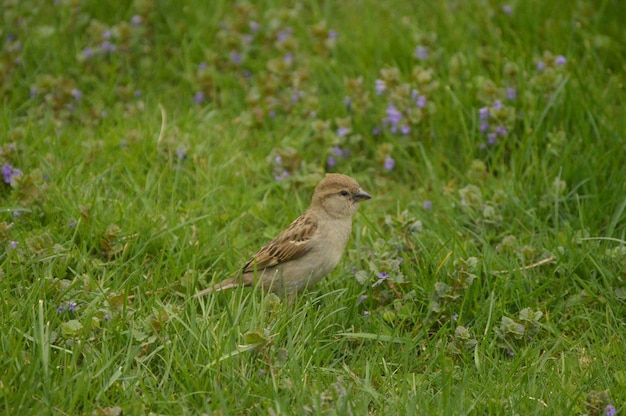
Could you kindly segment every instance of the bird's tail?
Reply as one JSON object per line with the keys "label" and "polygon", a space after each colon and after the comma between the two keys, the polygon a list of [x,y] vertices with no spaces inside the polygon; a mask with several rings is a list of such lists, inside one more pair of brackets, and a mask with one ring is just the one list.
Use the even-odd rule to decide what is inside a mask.
{"label": "bird's tail", "polygon": [[194,297],[197,298],[212,293],[230,289],[246,285],[242,281],[241,276],[232,277],[203,290],[195,294]]}

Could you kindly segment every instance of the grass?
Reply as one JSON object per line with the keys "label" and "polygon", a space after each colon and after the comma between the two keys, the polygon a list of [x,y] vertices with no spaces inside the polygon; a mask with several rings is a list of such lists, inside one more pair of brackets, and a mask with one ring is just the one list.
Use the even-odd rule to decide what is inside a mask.
{"label": "grass", "polygon": [[[3,180],[0,184],[0,411],[7,414],[556,414],[605,415],[623,411],[626,400],[626,325],[626,168],[623,100],[626,53],[619,1],[539,2],[313,2],[267,1],[255,3],[190,2],[185,6],[145,1],[111,7],[99,2],[11,3],[3,10],[0,72]],[[235,272],[259,246],[271,238],[307,207],[312,189],[327,170],[353,175],[374,198],[361,206],[344,262],[323,282],[291,304],[248,288],[196,300],[193,293]]]}

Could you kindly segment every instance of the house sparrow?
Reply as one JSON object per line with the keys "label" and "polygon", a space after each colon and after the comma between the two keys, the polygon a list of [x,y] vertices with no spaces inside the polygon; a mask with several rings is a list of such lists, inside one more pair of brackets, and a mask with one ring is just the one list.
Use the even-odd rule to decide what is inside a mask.
{"label": "house sparrow", "polygon": [[363,190],[355,180],[345,175],[332,173],[326,175],[314,190],[310,207],[275,238],[265,245],[245,264],[240,274],[199,292],[194,296],[198,297],[214,292],[241,286],[254,286],[258,280],[263,290],[290,298],[317,283],[337,266],[344,252],[351,233],[352,219],[361,201],[371,199],[370,195]]}

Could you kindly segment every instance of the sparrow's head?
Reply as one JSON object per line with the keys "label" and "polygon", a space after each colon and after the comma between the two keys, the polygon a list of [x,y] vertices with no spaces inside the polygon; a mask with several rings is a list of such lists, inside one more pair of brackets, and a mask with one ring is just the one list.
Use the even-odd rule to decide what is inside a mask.
{"label": "sparrow's head", "polygon": [[345,175],[333,173],[330,173],[319,183],[315,189],[312,200],[312,205],[320,205],[330,215],[334,217],[343,217],[352,216],[356,211],[360,201],[371,199],[370,195],[361,189],[360,185],[353,179]]}

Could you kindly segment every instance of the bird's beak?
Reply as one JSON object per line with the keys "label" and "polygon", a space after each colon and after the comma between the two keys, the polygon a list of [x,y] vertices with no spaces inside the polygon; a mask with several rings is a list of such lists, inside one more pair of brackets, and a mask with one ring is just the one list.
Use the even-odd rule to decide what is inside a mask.
{"label": "bird's beak", "polygon": [[353,200],[358,202],[363,200],[367,200],[372,198],[368,193],[359,188],[358,192],[355,194],[354,194],[352,198]]}

